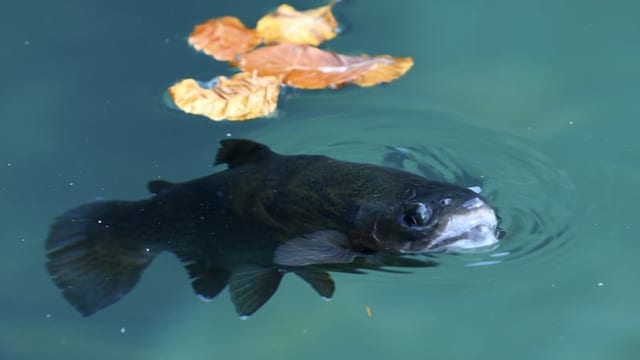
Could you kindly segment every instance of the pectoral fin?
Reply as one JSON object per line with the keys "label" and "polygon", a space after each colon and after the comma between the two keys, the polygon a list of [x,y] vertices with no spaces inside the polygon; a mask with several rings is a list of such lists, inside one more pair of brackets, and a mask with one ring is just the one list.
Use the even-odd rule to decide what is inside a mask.
{"label": "pectoral fin", "polygon": [[232,301],[235,305],[236,311],[241,318],[245,319],[249,317],[270,299],[277,289],[284,273],[277,269],[260,267],[251,265],[246,265],[234,270],[231,274],[229,281],[229,287]]}
{"label": "pectoral fin", "polygon": [[322,230],[293,239],[279,246],[274,253],[273,262],[285,266],[306,266],[316,264],[338,264],[351,263],[355,257],[359,256],[360,254],[347,248],[348,244],[348,240],[345,234],[334,230]]}

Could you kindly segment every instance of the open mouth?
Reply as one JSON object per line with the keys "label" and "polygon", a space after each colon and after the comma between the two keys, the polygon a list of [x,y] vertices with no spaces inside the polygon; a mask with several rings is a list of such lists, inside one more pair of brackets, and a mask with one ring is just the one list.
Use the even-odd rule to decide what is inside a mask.
{"label": "open mouth", "polygon": [[423,252],[437,252],[447,250],[459,252],[484,250],[492,248],[499,242],[496,234],[497,220],[494,210],[491,208],[479,198],[473,198],[465,203],[455,211],[443,217],[440,222],[435,231],[435,237],[426,248]]}

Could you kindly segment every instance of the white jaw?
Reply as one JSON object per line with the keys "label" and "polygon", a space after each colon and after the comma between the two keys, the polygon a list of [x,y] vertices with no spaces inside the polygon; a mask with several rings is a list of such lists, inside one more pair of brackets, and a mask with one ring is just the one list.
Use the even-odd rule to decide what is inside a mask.
{"label": "white jaw", "polygon": [[460,209],[442,220],[436,231],[437,236],[424,251],[431,252],[446,250],[460,252],[490,249],[499,242],[496,236],[497,219],[494,210],[491,208],[479,198],[473,198],[463,204]]}

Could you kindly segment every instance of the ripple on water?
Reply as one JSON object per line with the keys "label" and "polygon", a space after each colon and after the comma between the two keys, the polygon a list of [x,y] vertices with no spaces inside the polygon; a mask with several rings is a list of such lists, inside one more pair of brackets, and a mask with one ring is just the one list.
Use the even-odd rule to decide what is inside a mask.
{"label": "ripple on water", "polygon": [[[575,188],[570,178],[545,150],[545,144],[528,140],[510,133],[472,126],[458,116],[438,112],[402,110],[347,111],[346,112],[298,119],[274,128],[267,128],[254,135],[256,139],[270,144],[279,151],[286,153],[319,153],[345,160],[378,163],[388,162],[388,155],[394,151],[406,154],[402,164],[406,170],[418,173],[438,174],[445,180],[465,186],[482,185],[482,193],[495,208],[501,220],[500,225],[504,232],[500,246],[488,252],[462,255],[450,254],[436,257],[445,267],[495,267],[496,271],[486,272],[489,278],[505,276],[514,269],[505,270],[496,265],[523,266],[539,266],[561,261],[560,251],[573,237],[572,225],[575,218]],[[465,275],[455,271],[437,271],[437,277],[427,281],[438,282]],[[288,137],[281,134],[296,134]]]}

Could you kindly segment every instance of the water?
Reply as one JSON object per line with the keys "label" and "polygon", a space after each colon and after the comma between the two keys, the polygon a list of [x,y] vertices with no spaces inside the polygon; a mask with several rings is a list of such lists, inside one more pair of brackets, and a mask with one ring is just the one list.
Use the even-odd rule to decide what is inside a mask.
{"label": "water", "polygon": [[[190,50],[185,39],[192,26],[207,17],[234,14],[250,24],[277,2],[156,2],[151,6],[115,0],[99,5],[81,1],[55,3],[33,0],[15,4],[3,14],[0,35],[3,44],[0,149],[0,250],[4,254],[0,274],[0,359],[189,359],[354,358],[427,357],[436,359],[505,358],[532,359],[637,359],[640,355],[640,293],[637,282],[637,205],[640,200],[637,139],[638,49],[637,4],[621,1],[606,5],[593,1],[406,1],[392,7],[384,1],[343,1],[335,10],[346,31],[327,46],[338,51],[413,55],[417,65],[402,79],[392,85],[368,89],[346,88],[340,91],[290,92],[275,118],[244,123],[214,123],[166,108],[162,102],[162,90],[181,77],[208,79],[230,69]],[[167,253],[154,262],[134,291],[119,303],[91,317],[82,319],[64,300],[44,271],[43,239],[53,218],[68,208],[99,197],[127,199],[144,198],[146,181],[158,176],[180,181],[209,173],[218,140],[229,134],[266,142],[282,153],[320,153],[347,160],[382,163],[391,146],[410,149],[412,159],[404,162],[408,170],[419,172],[421,163],[431,165],[447,178],[480,179],[486,196],[498,210],[505,233],[501,246],[488,253],[442,256],[440,267],[401,274],[335,275],[337,290],[332,302],[321,301],[301,280],[288,275],[273,299],[250,320],[238,320],[226,293],[206,304],[193,295],[182,265]],[[307,8],[321,3],[297,1],[293,5]]]}

